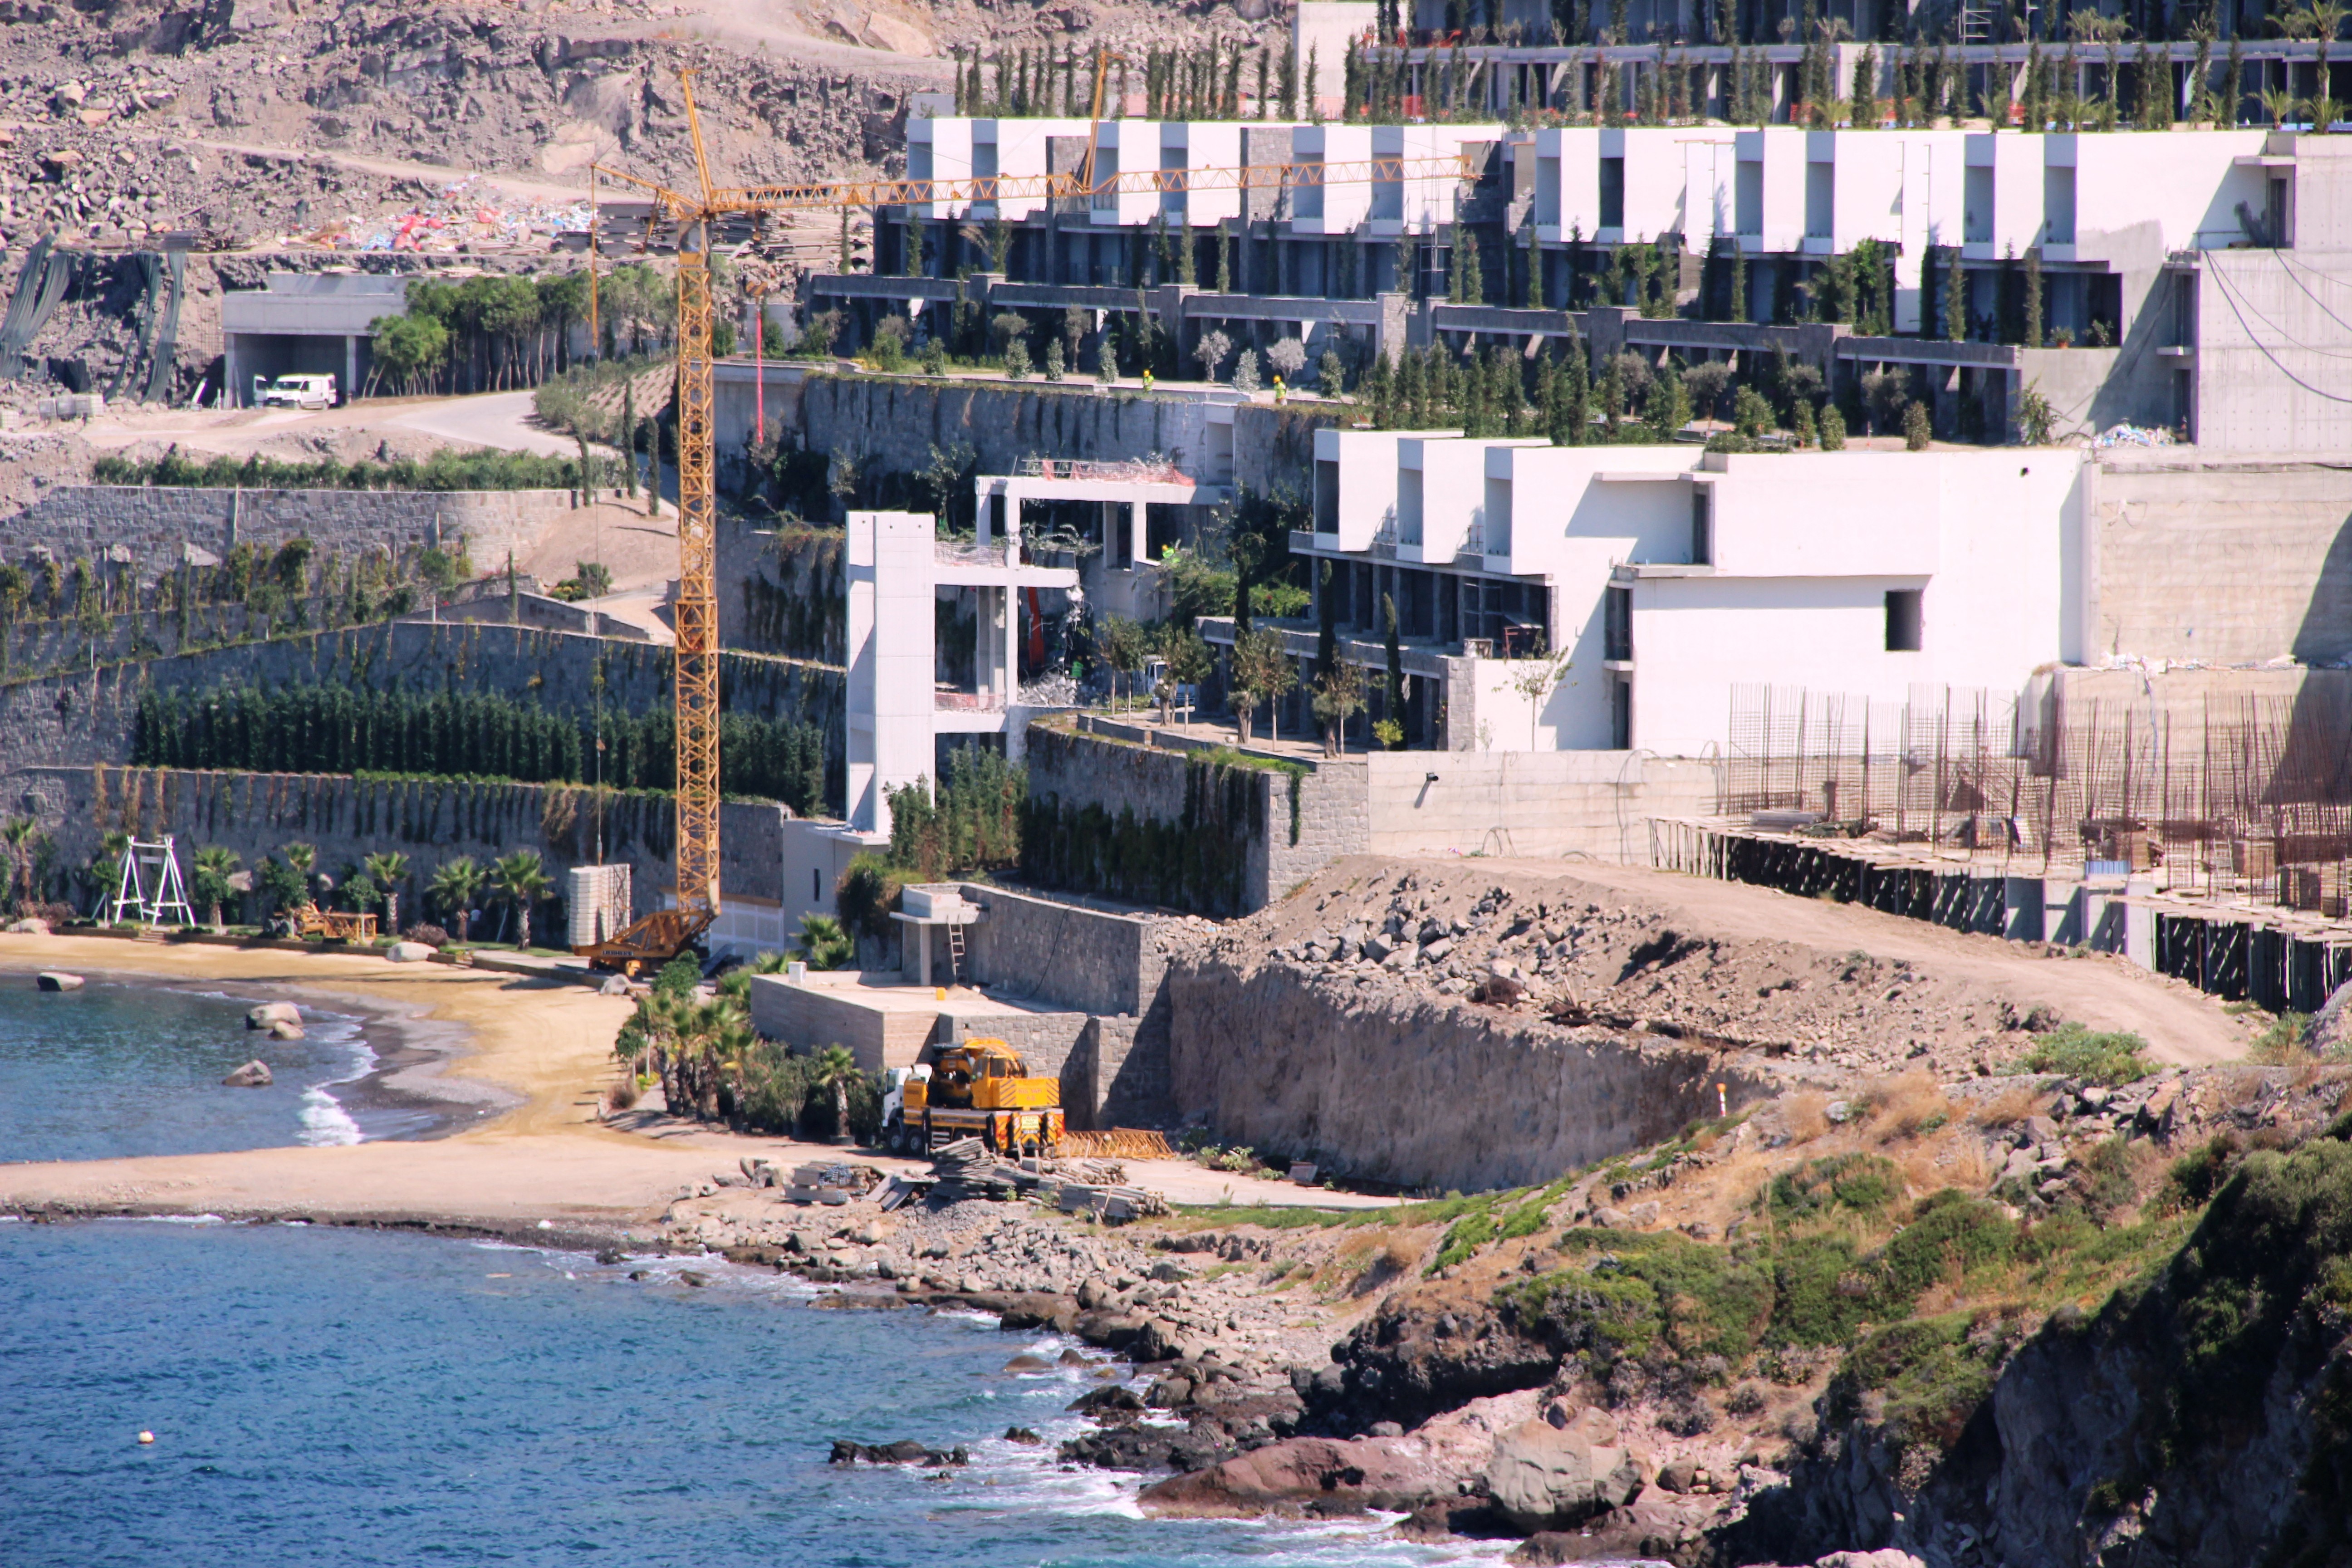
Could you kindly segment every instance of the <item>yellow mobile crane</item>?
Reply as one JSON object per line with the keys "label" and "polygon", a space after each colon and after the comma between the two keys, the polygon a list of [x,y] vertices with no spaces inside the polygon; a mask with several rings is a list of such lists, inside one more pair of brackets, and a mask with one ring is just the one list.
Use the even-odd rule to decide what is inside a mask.
{"label": "yellow mobile crane", "polygon": [[697,189],[688,193],[599,163],[591,163],[592,204],[594,180],[610,178],[645,193],[641,248],[675,247],[677,302],[677,427],[680,569],[675,611],[677,906],[642,917],[614,937],[578,950],[598,965],[633,973],[685,952],[714,921],[719,905],[719,763],[710,253],[722,239],[751,238],[764,216],[792,211],[984,202],[1026,198],[1096,200],[1107,196],[1216,190],[1280,190],[1341,184],[1478,176],[1477,154],[1381,157],[1341,163],[1281,163],[1200,169],[1146,169],[1097,177],[1097,158],[1108,51],[1098,51],[1087,152],[1079,172],[943,180],[877,179],[727,187],[714,185],[688,69],[680,75],[696,165]]}

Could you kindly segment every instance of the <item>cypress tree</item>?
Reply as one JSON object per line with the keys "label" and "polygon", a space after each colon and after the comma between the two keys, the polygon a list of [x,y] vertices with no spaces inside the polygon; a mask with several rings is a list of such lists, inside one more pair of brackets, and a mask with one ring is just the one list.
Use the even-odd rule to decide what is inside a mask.
{"label": "cypress tree", "polygon": [[1969,334],[1966,292],[1966,272],[1962,266],[1959,248],[1945,246],[1942,249],[1943,266],[1943,317],[1945,340],[1954,342],[1965,341]]}
{"label": "cypress tree", "polygon": [[2042,347],[2042,324],[2043,304],[2041,247],[2033,246],[2026,250],[2023,266],[2022,342],[2026,348]]}
{"label": "cypress tree", "polygon": [[[1400,638],[1399,620],[1392,595],[1383,593],[1384,649],[1386,659],[1386,689],[1384,696],[1384,718],[1402,726],[1403,710],[1404,676]],[[1391,744],[1391,749],[1400,749],[1403,742],[1402,735]]]}
{"label": "cypress tree", "polygon": [[1571,327],[1557,377],[1556,409],[1549,437],[1555,445],[1580,446],[1588,443],[1590,416],[1589,395],[1590,378],[1587,353],[1580,336]]}

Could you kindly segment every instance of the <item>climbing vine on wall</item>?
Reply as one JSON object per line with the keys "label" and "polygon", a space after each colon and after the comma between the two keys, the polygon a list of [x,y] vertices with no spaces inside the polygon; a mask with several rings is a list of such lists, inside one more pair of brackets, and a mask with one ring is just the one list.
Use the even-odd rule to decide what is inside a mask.
{"label": "climbing vine on wall", "polygon": [[[564,783],[597,782],[620,789],[666,789],[676,778],[671,715],[667,710],[596,716],[479,692],[373,690],[341,685],[303,685],[271,688],[219,686],[194,692],[146,690],[141,697],[134,724],[132,762],[139,766],[240,770],[261,773],[378,773]],[[816,724],[730,714],[720,721],[721,778],[728,795],[778,799],[802,815],[822,814],[838,795],[840,781],[829,778],[824,731]],[[594,750],[600,733],[605,747],[600,765]]]}
{"label": "climbing vine on wall", "polygon": [[1175,820],[1139,817],[1126,805],[1114,816],[1098,804],[1069,806],[1056,795],[1031,796],[1023,806],[1021,870],[1036,884],[1216,916],[1245,912],[1251,842],[1259,831],[1255,796],[1261,770],[1204,762],[1186,764],[1183,804]]}
{"label": "climbing vine on wall", "polygon": [[753,569],[742,580],[745,646],[762,651],[838,663],[845,656],[845,599],[841,578],[845,534],[840,530],[823,530],[789,522],[778,530]]}

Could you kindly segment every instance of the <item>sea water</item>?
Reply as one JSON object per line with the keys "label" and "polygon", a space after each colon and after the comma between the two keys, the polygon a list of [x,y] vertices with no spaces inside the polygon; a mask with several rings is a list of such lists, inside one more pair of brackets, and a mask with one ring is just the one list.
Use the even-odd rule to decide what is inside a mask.
{"label": "sea water", "polygon": [[[300,1143],[342,1143],[415,1130],[430,1119],[406,1111],[356,1111],[344,1102],[347,1090],[376,1064],[358,1018],[304,1005],[305,1039],[274,1040],[244,1026],[245,1012],[264,997],[149,985],[132,986],[91,981],[83,990],[39,993],[29,973],[0,973],[0,1163],[214,1152]],[[257,1057],[272,1068],[273,1084],[262,1089],[228,1088],[220,1080],[233,1069]]]}
{"label": "sea water", "polygon": [[[0,1560],[13,1567],[182,1564],[802,1564],[864,1568],[1302,1568],[1500,1561],[1495,1542],[1438,1548],[1383,1539],[1383,1521],[1317,1525],[1144,1520],[1132,1500],[1140,1479],[1058,1466],[1053,1443],[1081,1429],[1065,1406],[1095,1382],[1091,1366],[1023,1376],[1004,1370],[1024,1351],[1056,1358],[1064,1344],[971,1315],[815,1307],[815,1291],[783,1277],[710,1260],[643,1259],[604,1267],[578,1255],[417,1236],[290,1226],[115,1221],[69,1225],[0,1222]],[[971,1463],[951,1470],[828,1465],[833,1439],[970,1447]],[[1034,1428],[1043,1447],[1005,1441],[1010,1426]]]}

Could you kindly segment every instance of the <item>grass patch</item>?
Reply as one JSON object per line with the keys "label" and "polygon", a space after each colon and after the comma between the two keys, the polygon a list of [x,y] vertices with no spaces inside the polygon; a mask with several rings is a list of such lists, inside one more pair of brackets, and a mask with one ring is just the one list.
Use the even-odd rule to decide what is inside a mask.
{"label": "grass patch", "polygon": [[2147,1077],[2154,1069],[2145,1057],[2147,1042],[2133,1032],[2095,1032],[2080,1023],[2069,1022],[2053,1031],[2035,1037],[2033,1047],[2015,1065],[2013,1071],[2051,1074],[2112,1086],[2126,1084]]}

